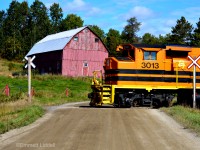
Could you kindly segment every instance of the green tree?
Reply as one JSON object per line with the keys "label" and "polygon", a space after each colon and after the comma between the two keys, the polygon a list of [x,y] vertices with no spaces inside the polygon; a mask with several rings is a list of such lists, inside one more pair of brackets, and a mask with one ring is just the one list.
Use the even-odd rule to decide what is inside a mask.
{"label": "green tree", "polygon": [[31,34],[29,27],[30,13],[30,9],[27,2],[25,1],[20,4],[20,6],[19,13],[21,14],[19,19],[20,19],[19,25],[20,25],[18,32],[19,32],[19,37],[18,39],[21,44],[21,52],[18,56],[18,59],[22,59],[28,52],[29,51],[31,46],[30,37],[30,32]]}
{"label": "green tree", "polygon": [[119,32],[119,31],[113,29],[109,29],[108,33],[106,35],[106,45],[110,52],[110,55],[114,55],[115,57],[116,53],[116,47],[120,44],[122,43],[121,36]]}
{"label": "green tree", "polygon": [[20,4],[19,2],[13,1],[10,4],[8,10],[7,8],[6,17],[4,23],[3,29],[5,34],[5,36],[12,36],[14,37],[16,33],[17,27],[18,26],[17,23],[19,22],[18,19],[19,15],[18,12]]}
{"label": "green tree", "polygon": [[192,36],[193,26],[185,19],[186,18],[182,16],[181,19],[177,20],[177,23],[175,27],[172,27],[172,31],[170,32],[172,32],[170,37],[170,41],[169,42],[173,44],[184,44],[189,45],[191,44]]}
{"label": "green tree", "polygon": [[127,20],[127,22],[128,23],[124,28],[124,30],[123,30],[121,35],[124,42],[131,43],[138,43],[139,39],[139,38],[136,33],[138,32],[140,28],[139,28],[141,24],[140,21],[139,23],[135,17],[133,17]]}
{"label": "green tree", "polygon": [[96,25],[89,25],[88,27],[96,34],[97,34],[100,39],[104,42],[105,42],[105,34],[103,30],[99,27]]}
{"label": "green tree", "polygon": [[[21,48],[21,42],[17,39],[21,39],[20,29],[21,27],[21,20],[20,3],[16,1],[12,1],[10,4],[8,9],[7,10],[6,17],[3,26],[4,40],[5,38],[4,44],[4,48],[2,54],[3,57],[8,59],[14,59],[18,57],[19,54],[20,56],[21,50],[22,49],[17,48],[19,44]],[[12,55],[10,58],[9,54]],[[8,52],[12,51],[11,52],[11,53]]]}
{"label": "green tree", "polygon": [[194,29],[192,43],[191,45],[200,47],[200,17],[199,20],[196,24],[198,26]]}
{"label": "green tree", "polygon": [[167,34],[163,36],[161,35],[159,35],[158,39],[158,43],[161,44],[168,44],[170,40],[170,36],[172,35],[169,34]]}
{"label": "green tree", "polygon": [[[10,60],[16,59],[19,55],[18,56],[18,52],[20,52],[21,48],[21,43],[18,41],[19,40],[13,37],[7,37],[4,44],[5,46],[4,52],[2,53],[2,57],[7,59]],[[14,42],[15,44],[15,45],[13,44]]]}
{"label": "green tree", "polygon": [[77,28],[82,27],[84,22],[81,18],[82,17],[80,17],[75,14],[68,14],[65,19],[62,20],[60,28],[60,31],[64,31],[73,29]]}
{"label": "green tree", "polygon": [[52,28],[52,33],[56,33],[60,31],[59,29],[60,27],[63,15],[63,13],[62,8],[58,5],[60,4],[54,3],[50,8],[50,13]]}
{"label": "green tree", "polygon": [[142,43],[147,44],[158,44],[159,43],[158,40],[159,42],[158,38],[153,35],[149,33],[145,33],[142,37]]}
{"label": "green tree", "polygon": [[4,44],[4,37],[3,26],[5,18],[5,11],[0,11],[0,58],[3,50]]}
{"label": "green tree", "polygon": [[50,33],[50,20],[48,14],[47,8],[46,7],[41,1],[37,0],[35,0],[31,6],[30,5],[31,22],[30,29],[31,27],[31,37],[32,45],[46,36]]}

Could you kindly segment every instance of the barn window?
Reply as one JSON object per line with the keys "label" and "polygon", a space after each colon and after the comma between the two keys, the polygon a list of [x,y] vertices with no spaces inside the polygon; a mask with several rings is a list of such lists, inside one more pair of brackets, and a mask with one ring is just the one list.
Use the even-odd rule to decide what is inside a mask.
{"label": "barn window", "polygon": [[95,42],[99,42],[99,38],[95,38]]}
{"label": "barn window", "polygon": [[85,30],[86,34],[88,31],[87,27]]}
{"label": "barn window", "polygon": [[83,65],[83,67],[88,67],[88,63],[86,62],[84,62]]}
{"label": "barn window", "polygon": [[144,60],[156,60],[156,52],[148,51],[144,51]]}
{"label": "barn window", "polygon": [[74,41],[78,41],[78,37],[74,37]]}

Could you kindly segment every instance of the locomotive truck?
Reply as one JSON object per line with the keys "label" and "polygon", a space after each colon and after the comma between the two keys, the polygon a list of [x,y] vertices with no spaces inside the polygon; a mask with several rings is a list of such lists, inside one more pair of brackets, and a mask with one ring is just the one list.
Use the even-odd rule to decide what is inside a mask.
{"label": "locomotive truck", "polygon": [[[193,88],[193,67],[189,68],[188,66],[192,63],[188,56],[192,58],[198,57],[200,54],[200,48],[177,45],[155,45],[133,44],[122,44],[116,47],[117,56],[111,56],[105,59],[103,69],[104,67],[104,74],[102,74],[102,71],[94,71],[94,75],[91,83],[92,92],[87,95],[90,99],[90,106],[101,106],[104,104],[110,104],[116,107],[121,107],[142,106],[149,105],[153,107],[169,106],[175,96],[177,99],[178,103],[183,103],[192,106]],[[200,91],[200,69],[196,67],[196,92],[199,93]]]}

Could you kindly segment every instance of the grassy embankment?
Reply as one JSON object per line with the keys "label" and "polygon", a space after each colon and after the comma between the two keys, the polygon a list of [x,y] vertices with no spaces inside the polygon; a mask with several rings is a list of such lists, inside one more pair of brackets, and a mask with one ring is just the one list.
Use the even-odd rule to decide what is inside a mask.
{"label": "grassy embankment", "polygon": [[200,111],[199,109],[195,109],[187,107],[179,106],[172,106],[174,107],[165,108],[161,108],[161,110],[162,110],[166,113],[174,118],[177,122],[181,123],[184,127],[185,128],[190,129],[195,132],[200,136]]}
{"label": "grassy embankment", "polygon": [[[90,78],[77,78],[58,76],[49,75],[39,76],[41,75],[32,76],[32,86],[34,90],[34,95],[32,99],[32,103],[30,104],[27,97],[28,83],[26,76],[11,77],[12,74],[18,72],[22,72],[22,68],[23,64],[10,62],[4,60],[0,60],[0,134],[5,132],[11,129],[20,127],[31,123],[35,120],[40,117],[44,114],[44,110],[41,106],[48,105],[56,105],[65,103],[69,102],[89,100],[87,98],[87,93],[90,92]],[[10,88],[10,96],[5,96],[4,91],[4,87],[8,84]],[[66,89],[68,89],[68,96],[66,96]]]}

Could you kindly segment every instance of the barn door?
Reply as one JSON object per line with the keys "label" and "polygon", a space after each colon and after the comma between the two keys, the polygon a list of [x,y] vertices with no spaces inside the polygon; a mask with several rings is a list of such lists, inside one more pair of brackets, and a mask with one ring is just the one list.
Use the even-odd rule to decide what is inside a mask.
{"label": "barn door", "polygon": [[87,61],[84,61],[83,66],[83,76],[88,76],[89,68]]}

